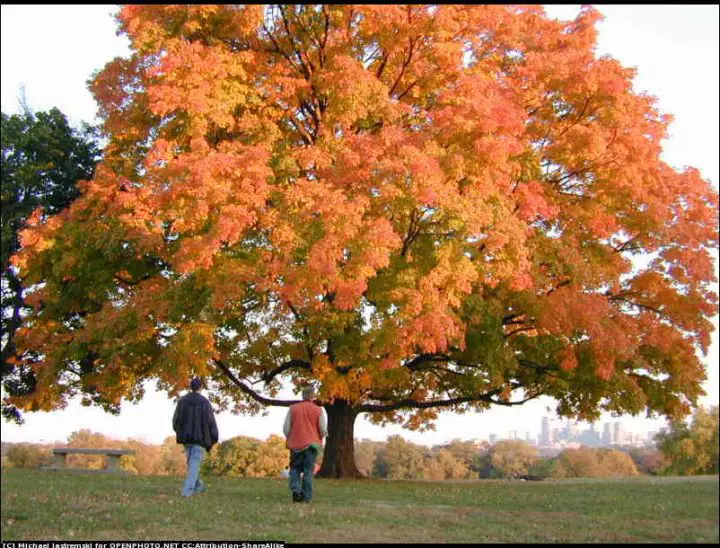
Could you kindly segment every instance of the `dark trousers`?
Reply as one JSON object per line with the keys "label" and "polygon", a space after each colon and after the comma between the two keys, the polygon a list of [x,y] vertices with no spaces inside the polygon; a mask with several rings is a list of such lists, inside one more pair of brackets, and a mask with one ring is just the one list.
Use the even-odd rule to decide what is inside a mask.
{"label": "dark trousers", "polygon": [[291,450],[290,459],[289,482],[291,492],[301,494],[304,501],[310,501],[312,497],[312,487],[315,463],[318,453],[314,448],[309,447],[304,450],[300,451]]}

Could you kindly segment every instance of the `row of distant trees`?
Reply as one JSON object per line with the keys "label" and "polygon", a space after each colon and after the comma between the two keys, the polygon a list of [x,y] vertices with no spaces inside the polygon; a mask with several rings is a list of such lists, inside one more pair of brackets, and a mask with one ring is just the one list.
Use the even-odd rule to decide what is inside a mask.
{"label": "row of distant trees", "polygon": [[[484,478],[491,479],[516,477],[528,474],[556,478],[593,477],[620,477],[640,475],[689,475],[718,473],[718,406],[709,409],[699,408],[690,424],[679,422],[657,436],[657,448],[634,448],[626,450],[583,447],[565,450],[555,457],[542,456],[537,448],[519,440],[503,440],[491,445],[485,442],[455,440],[447,444],[430,447],[412,443],[397,435],[391,436],[385,441],[358,440],[355,444],[355,461],[363,475],[378,478],[420,480],[471,479]],[[279,477],[288,464],[288,454],[283,437],[272,435],[265,441],[240,435],[218,444],[208,455],[203,464],[205,473],[220,476],[247,477]],[[183,450],[171,435],[159,446],[136,440],[118,441],[88,430],[81,430],[70,435],[67,447],[134,449],[135,455],[122,457],[121,465],[124,470],[140,475],[184,475],[186,466]],[[5,466],[31,468],[49,464],[52,459],[52,446],[24,443],[9,445],[5,457]],[[71,455],[67,457],[69,466],[96,469],[105,467],[104,456]]]}
{"label": "row of distant trees", "polygon": [[[535,448],[521,441],[503,440],[491,446],[487,443],[455,440],[447,444],[430,448],[410,442],[396,435],[384,441],[356,440],[356,461],[361,472],[370,477],[391,479],[432,480],[512,477],[529,473],[547,476],[566,477],[634,475],[639,473],[630,455],[611,449],[607,455],[600,450],[590,449],[567,450],[555,459],[542,458]],[[208,454],[203,464],[204,472],[212,475],[238,477],[279,477],[288,464],[288,453],[283,438],[273,435],[264,441],[244,436],[237,436],[221,443]],[[184,475],[185,461],[182,446],[175,443],[174,437],[169,437],[159,446],[136,440],[115,440],[88,430],[81,430],[70,435],[67,447],[133,449],[134,455],[121,457],[121,468],[130,473],[144,475]],[[51,465],[53,445],[19,443],[8,445],[5,456],[5,466],[19,468],[35,468]],[[76,468],[99,469],[106,467],[105,457],[92,455],[68,455],[68,466]]]}
{"label": "row of distant trees", "polygon": [[[396,435],[386,441],[356,440],[356,460],[361,473],[374,478],[421,480],[504,478],[530,474],[552,477],[606,477],[661,473],[669,460],[658,450],[634,451],[630,453],[613,449],[582,448],[565,450],[555,458],[542,457],[536,448],[518,440],[503,440],[493,444],[455,440],[447,444],[430,448],[410,442]],[[209,453],[203,465],[205,472],[213,475],[237,477],[278,477],[288,465],[288,452],[281,437],[274,435],[263,441],[244,436],[237,436],[221,443]],[[136,454],[121,458],[121,466],[125,471],[142,475],[185,475],[185,462],[182,446],[175,443],[174,437],[169,437],[159,446],[136,440],[119,441],[85,429],[71,434],[67,447],[132,449]],[[20,443],[9,445],[6,454],[6,467],[37,468],[52,463],[52,445]],[[69,455],[67,466],[90,469],[102,469],[107,465],[103,456]]]}
{"label": "row of distant trees", "polygon": [[[370,476],[391,479],[419,479],[430,480],[483,478],[488,479],[514,478],[530,474],[535,476],[565,478],[572,477],[616,477],[637,475],[641,473],[635,459],[640,459],[644,456],[613,449],[581,447],[577,449],[567,449],[554,458],[541,456],[537,448],[519,440],[502,440],[492,445],[483,442],[479,445],[473,442],[456,440],[448,444],[429,449],[409,442],[398,436],[393,436],[386,442],[358,442],[358,468]],[[659,473],[659,467],[655,467],[646,473]],[[662,456],[656,455],[659,462]]]}
{"label": "row of distant trees", "polygon": [[[24,443],[4,444],[7,446],[3,456],[3,462],[6,467],[23,468],[37,468],[51,465],[53,460],[52,451],[55,447],[120,449],[129,449],[135,451],[135,454],[121,457],[121,468],[130,473],[142,475],[183,475],[186,470],[185,456],[182,446],[177,444],[174,436],[169,436],[159,445],[147,443],[139,440],[117,440],[87,429],[83,429],[70,434],[67,444],[44,444]],[[106,458],[101,455],[68,455],[66,461],[69,468],[102,469],[107,467]]]}

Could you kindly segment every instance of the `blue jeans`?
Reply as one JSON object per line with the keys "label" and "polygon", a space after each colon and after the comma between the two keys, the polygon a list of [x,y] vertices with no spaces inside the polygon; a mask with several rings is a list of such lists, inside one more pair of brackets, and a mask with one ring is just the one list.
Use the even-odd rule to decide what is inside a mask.
{"label": "blue jeans", "polygon": [[290,489],[292,493],[301,493],[304,501],[310,501],[312,497],[312,487],[315,463],[318,453],[314,448],[308,447],[307,449],[300,451],[291,450],[289,479]]}
{"label": "blue jeans", "polygon": [[206,452],[204,446],[193,444],[184,444],[187,462],[187,477],[184,483],[182,491],[182,496],[188,496],[205,492],[206,488],[199,476],[200,467]]}

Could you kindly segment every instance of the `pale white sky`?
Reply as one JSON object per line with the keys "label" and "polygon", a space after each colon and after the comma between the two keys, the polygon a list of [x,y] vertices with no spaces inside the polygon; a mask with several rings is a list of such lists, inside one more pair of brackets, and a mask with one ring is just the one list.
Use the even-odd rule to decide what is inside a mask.
{"label": "pale white sky", "polygon": [[[718,42],[718,6],[660,6],[603,5],[597,7],[607,18],[599,24],[598,54],[611,54],[625,65],[639,68],[634,89],[658,96],[660,110],[675,116],[663,157],[674,167],[695,166],[718,188]],[[116,25],[111,16],[116,10],[115,6],[2,5],[0,25],[1,55],[0,62],[2,112],[9,114],[19,112],[19,89],[24,84],[28,103],[35,111],[58,107],[76,127],[81,121],[93,121],[97,108],[85,84],[92,74],[113,58],[128,54],[128,41],[116,35]],[[26,414],[25,426],[2,422],[2,441],[61,441],[75,430],[86,428],[118,438],[134,437],[157,443],[172,433],[171,422],[174,405],[165,395],[150,389],[141,404],[126,404],[118,418],[73,402],[61,412]],[[413,442],[431,445],[454,439],[487,438],[491,432],[503,436],[515,429],[523,439],[527,430],[534,436],[539,433],[541,418],[555,404],[549,397],[514,408],[499,407],[481,414],[442,414],[435,431],[420,433],[372,425],[361,416],[356,423],[355,436],[359,438],[382,439],[397,432]],[[242,434],[264,439],[271,434],[281,434],[285,408],[271,408],[265,417],[237,416],[225,413],[218,416],[221,440]],[[704,386],[708,395],[701,400],[704,405],[718,404],[718,338],[716,330],[707,362],[709,379]],[[659,429],[666,424],[664,420],[623,416],[626,431],[637,433]],[[550,16],[570,20],[579,12],[580,5],[553,5],[546,8]],[[600,422],[616,420],[605,414]]]}

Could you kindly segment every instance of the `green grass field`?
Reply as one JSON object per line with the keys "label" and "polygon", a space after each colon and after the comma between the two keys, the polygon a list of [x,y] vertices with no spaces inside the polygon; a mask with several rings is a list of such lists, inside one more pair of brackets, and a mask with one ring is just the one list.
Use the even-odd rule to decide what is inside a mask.
{"label": "green grass field", "polygon": [[348,481],[315,479],[315,501],[310,505],[290,503],[287,480],[207,478],[208,493],[185,499],[179,496],[182,478],[129,476],[10,469],[2,473],[2,540],[76,540],[87,539],[148,540],[157,539],[278,540],[290,543],[364,542],[397,543],[436,542],[561,542],[631,543],[636,542],[718,542],[718,477],[654,478],[646,477],[616,480],[548,480],[541,482],[486,480],[462,482],[407,482],[374,480]]}

